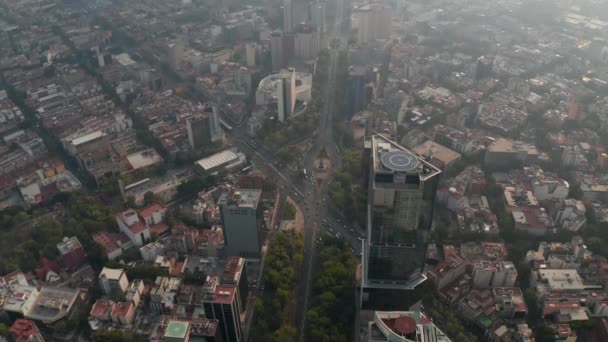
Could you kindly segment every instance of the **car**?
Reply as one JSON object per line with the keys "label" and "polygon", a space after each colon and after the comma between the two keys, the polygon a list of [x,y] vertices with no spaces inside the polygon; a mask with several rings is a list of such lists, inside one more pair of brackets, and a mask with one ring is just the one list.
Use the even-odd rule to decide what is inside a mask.
{"label": "car", "polygon": [[340,223],[341,223],[340,219],[336,219],[337,222]]}
{"label": "car", "polygon": [[357,237],[357,240],[362,241],[362,238],[361,237]]}

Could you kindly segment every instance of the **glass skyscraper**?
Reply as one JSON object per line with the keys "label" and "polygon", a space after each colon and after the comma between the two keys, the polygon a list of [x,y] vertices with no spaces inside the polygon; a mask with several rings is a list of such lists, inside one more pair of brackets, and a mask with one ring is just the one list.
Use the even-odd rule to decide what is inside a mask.
{"label": "glass skyscraper", "polygon": [[435,193],[441,171],[424,159],[382,135],[375,135],[365,140],[366,159],[369,164],[367,220],[367,238],[365,242],[363,255],[362,300],[365,304],[374,292],[378,294],[386,290],[412,290],[426,280],[423,269],[429,230],[431,226]]}

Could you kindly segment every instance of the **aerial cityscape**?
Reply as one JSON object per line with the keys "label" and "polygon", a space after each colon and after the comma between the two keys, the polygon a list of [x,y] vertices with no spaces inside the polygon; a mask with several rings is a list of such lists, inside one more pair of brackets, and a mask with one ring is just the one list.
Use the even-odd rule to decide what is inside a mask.
{"label": "aerial cityscape", "polygon": [[257,342],[608,342],[608,0],[27,0],[0,0],[0,342],[54,341]]}

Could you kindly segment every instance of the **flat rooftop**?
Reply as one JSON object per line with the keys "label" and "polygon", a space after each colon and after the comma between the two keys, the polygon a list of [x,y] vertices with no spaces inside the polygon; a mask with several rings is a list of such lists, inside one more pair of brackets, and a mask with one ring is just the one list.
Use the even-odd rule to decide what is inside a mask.
{"label": "flat rooftop", "polygon": [[440,169],[428,162],[411,151],[382,135],[380,134],[372,136],[372,161],[374,169],[374,173],[418,175],[422,181],[429,179],[441,173]]}
{"label": "flat rooftop", "polygon": [[546,282],[551,290],[563,291],[572,290],[581,290],[585,288],[585,287],[581,278],[577,271],[572,269],[571,270],[565,269],[541,269],[537,271],[542,280]]}
{"label": "flat rooftop", "polygon": [[27,313],[26,318],[51,323],[55,322],[67,316],[75,303],[79,294],[79,291],[71,288],[65,288],[43,287],[30,311]]}
{"label": "flat rooftop", "polygon": [[448,165],[457,160],[461,158],[461,154],[450,149],[431,140],[428,140],[423,143],[415,147],[412,151],[419,155],[423,157],[427,155],[434,159],[438,160],[445,165]]}
{"label": "flat rooftop", "polygon": [[162,157],[153,149],[151,148],[145,150],[134,153],[127,156],[127,160],[134,171],[138,169],[143,168],[159,163],[163,161]]}
{"label": "flat rooftop", "polygon": [[101,137],[106,136],[104,135],[106,134],[101,131],[95,131],[97,132],[90,133],[80,137],[76,138],[71,141],[72,145],[77,146],[93,141]]}
{"label": "flat rooftop", "polygon": [[531,144],[526,143],[519,141],[515,141],[503,138],[497,138],[488,148],[488,152],[500,153],[523,152],[525,151],[529,154],[539,154],[535,146]]}
{"label": "flat rooftop", "polygon": [[177,321],[174,320],[169,322],[165,331],[164,338],[172,338],[185,339],[188,333],[190,326],[189,322]]}
{"label": "flat rooftop", "polygon": [[224,304],[229,304],[233,302],[236,293],[236,289],[235,287],[227,286],[217,286],[215,290],[214,297],[211,301],[215,303]]}
{"label": "flat rooftop", "polygon": [[262,190],[254,189],[242,189],[234,190],[234,189],[223,193],[220,197],[218,204],[222,205],[226,205],[241,208],[250,208],[254,209],[257,208],[262,192]]}
{"label": "flat rooftop", "polygon": [[113,280],[119,280],[122,275],[123,275],[124,271],[123,269],[115,269],[104,267],[100,273],[99,278],[105,277],[106,279]]}
{"label": "flat rooftop", "polygon": [[215,154],[197,161],[196,164],[204,170],[210,170],[215,168],[221,166],[239,159],[239,157],[235,151],[230,149]]}

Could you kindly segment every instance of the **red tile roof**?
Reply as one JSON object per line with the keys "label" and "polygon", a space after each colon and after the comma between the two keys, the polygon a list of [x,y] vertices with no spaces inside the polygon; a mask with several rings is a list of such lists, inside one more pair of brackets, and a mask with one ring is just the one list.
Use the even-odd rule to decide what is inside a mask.
{"label": "red tile roof", "polygon": [[149,226],[151,234],[152,233],[156,233],[157,235],[161,235],[168,231],[169,229],[169,228],[166,224],[162,223],[160,223],[158,224],[151,225]]}
{"label": "red tile roof", "polygon": [[102,247],[106,253],[107,254],[109,254],[120,248],[119,244],[116,241],[114,237],[112,234],[104,231],[93,234],[93,238],[95,242],[102,246]]}
{"label": "red tile roof", "polygon": [[129,225],[129,229],[133,234],[137,234],[145,230],[146,229],[146,225],[139,221],[134,223],[130,226]]}
{"label": "red tile roof", "polygon": [[39,331],[35,323],[32,321],[24,319],[17,319],[13,324],[10,329],[10,331],[14,338],[14,342],[23,342],[30,341],[32,337],[39,334]]}
{"label": "red tile roof", "polygon": [[152,216],[155,213],[161,211],[166,208],[162,203],[157,202],[152,204],[148,206],[139,211],[139,215],[144,218]]}
{"label": "red tile roof", "polygon": [[91,309],[90,314],[92,316],[98,317],[102,317],[106,316],[109,317],[111,312],[112,312],[115,305],[115,303],[111,300],[102,300],[100,299],[95,302]]}
{"label": "red tile roof", "polygon": [[413,318],[406,316],[401,316],[395,319],[385,320],[386,324],[391,326],[392,330],[401,334],[402,335],[408,335],[414,333],[416,330],[416,322]]}
{"label": "red tile roof", "polygon": [[563,302],[551,302],[545,303],[544,307],[543,308],[543,316],[548,316],[560,311],[561,310],[575,310],[580,308],[580,302],[578,301],[565,301]]}

